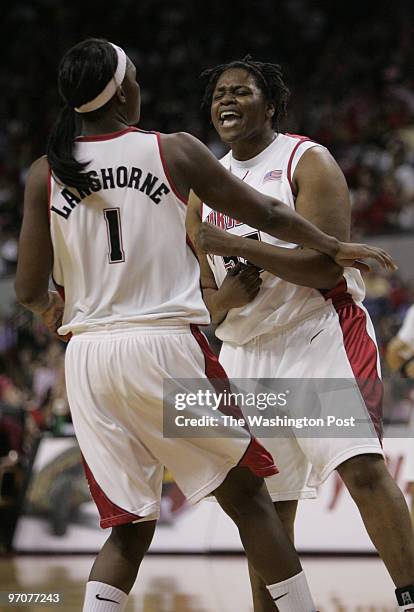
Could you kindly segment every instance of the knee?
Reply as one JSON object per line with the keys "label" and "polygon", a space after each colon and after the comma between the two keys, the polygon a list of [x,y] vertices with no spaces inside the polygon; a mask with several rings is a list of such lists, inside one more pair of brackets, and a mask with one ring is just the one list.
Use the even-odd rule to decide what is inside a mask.
{"label": "knee", "polygon": [[294,527],[298,502],[295,500],[290,500],[288,501],[276,502],[274,505],[277,513],[285,531],[288,535],[290,540],[294,543]]}
{"label": "knee", "polygon": [[215,492],[216,497],[222,508],[236,523],[245,517],[251,516],[253,512],[259,511],[262,504],[269,500],[267,498],[263,479],[256,477],[246,468],[239,468],[244,471],[230,475],[224,482]]}
{"label": "knee", "polygon": [[338,471],[349,491],[354,494],[363,493],[371,493],[383,486],[388,473],[385,463],[382,457],[378,455],[361,455],[352,458],[347,461],[338,468]]}
{"label": "knee", "polygon": [[151,543],[155,531],[156,521],[148,521],[140,523],[131,523],[126,525],[122,525],[112,528],[110,539],[113,546],[115,546],[125,557],[134,556],[146,553]]}

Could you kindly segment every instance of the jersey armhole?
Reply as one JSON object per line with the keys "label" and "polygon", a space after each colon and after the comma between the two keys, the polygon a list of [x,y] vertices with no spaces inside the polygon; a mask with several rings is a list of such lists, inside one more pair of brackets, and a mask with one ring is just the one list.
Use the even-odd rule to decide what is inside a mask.
{"label": "jersey armhole", "polygon": [[296,191],[293,184],[293,177],[292,166],[294,158],[298,149],[303,143],[308,142],[314,143],[316,147],[317,143],[306,137],[302,137],[296,144],[293,149],[290,155],[287,168],[287,176],[290,187],[294,198],[298,195]]}
{"label": "jersey armhole", "polygon": [[164,172],[171,188],[176,197],[184,204],[187,206],[188,202],[181,193],[180,193],[175,185],[168,168],[163,152],[161,141],[161,137],[159,132],[154,132],[157,138],[157,142],[160,156]]}

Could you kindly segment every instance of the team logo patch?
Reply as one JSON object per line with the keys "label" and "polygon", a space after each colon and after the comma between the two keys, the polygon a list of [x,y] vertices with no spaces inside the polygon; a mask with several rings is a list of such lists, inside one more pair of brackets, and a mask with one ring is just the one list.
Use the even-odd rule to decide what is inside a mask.
{"label": "team logo patch", "polygon": [[271,181],[280,181],[283,173],[282,170],[273,170],[268,172],[264,175],[264,177],[262,183],[265,183]]}

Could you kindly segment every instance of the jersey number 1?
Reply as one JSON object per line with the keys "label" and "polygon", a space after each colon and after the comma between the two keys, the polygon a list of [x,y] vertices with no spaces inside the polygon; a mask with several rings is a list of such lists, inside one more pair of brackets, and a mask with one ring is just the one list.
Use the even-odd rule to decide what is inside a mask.
{"label": "jersey number 1", "polygon": [[120,210],[119,208],[107,208],[103,210],[106,223],[109,249],[108,252],[109,263],[119,263],[125,261],[125,254],[123,250],[121,227]]}

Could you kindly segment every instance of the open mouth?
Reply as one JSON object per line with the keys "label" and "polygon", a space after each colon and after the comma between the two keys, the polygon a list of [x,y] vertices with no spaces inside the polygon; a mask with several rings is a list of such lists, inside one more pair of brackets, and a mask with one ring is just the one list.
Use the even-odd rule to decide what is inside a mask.
{"label": "open mouth", "polygon": [[220,122],[222,126],[222,127],[229,128],[233,127],[239,124],[241,119],[241,115],[238,113],[234,111],[221,111],[219,115]]}

